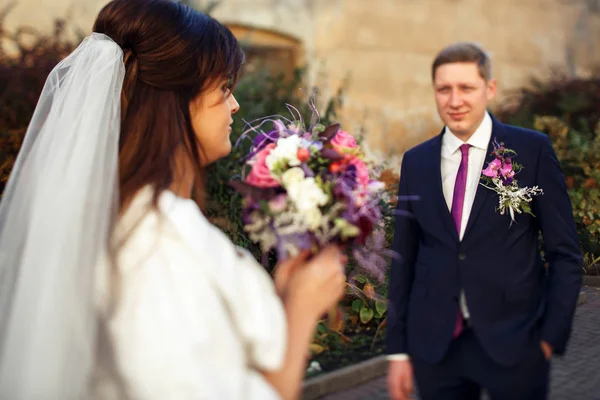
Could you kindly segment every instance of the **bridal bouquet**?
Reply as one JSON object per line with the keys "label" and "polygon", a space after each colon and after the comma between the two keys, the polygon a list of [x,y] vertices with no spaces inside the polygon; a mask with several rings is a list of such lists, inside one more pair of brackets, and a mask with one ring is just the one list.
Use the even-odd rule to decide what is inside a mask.
{"label": "bridal bouquet", "polygon": [[[380,203],[386,186],[374,177],[374,169],[369,167],[362,150],[353,136],[340,128],[340,124],[325,126],[317,122],[306,128],[301,117],[291,121],[282,117],[272,118],[262,118],[257,126],[251,126],[241,137],[254,133],[253,142],[243,168],[241,179],[232,181],[231,185],[243,195],[243,216],[244,228],[251,240],[259,244],[263,253],[275,250],[281,260],[307,249],[316,250],[330,243],[336,243],[345,248],[352,248],[352,253],[359,264],[378,278],[382,278],[386,263],[382,256],[386,253],[384,249]],[[317,109],[313,109],[313,121]],[[267,126],[271,127],[266,131],[262,128]]]}

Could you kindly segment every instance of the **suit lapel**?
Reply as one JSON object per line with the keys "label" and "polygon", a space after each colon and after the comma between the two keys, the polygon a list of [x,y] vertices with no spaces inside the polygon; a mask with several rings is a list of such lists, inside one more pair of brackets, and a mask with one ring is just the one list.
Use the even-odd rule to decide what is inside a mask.
{"label": "suit lapel", "polygon": [[433,166],[433,170],[434,178],[431,182],[435,182],[433,199],[445,229],[449,232],[454,242],[459,243],[459,238],[458,233],[445,199],[443,191],[442,175],[441,171],[442,141],[443,132],[436,138],[432,151],[435,153],[431,156],[435,162]]}
{"label": "suit lapel", "polygon": [[[478,215],[484,203],[496,194],[491,190],[478,183],[476,193],[471,211],[463,239],[463,242],[474,228]],[[488,163],[492,161],[494,157],[491,154],[494,148],[493,145],[494,139],[498,142],[503,142],[505,139],[504,130],[501,123],[492,117],[492,121],[493,123],[491,139],[488,145],[486,156],[484,163],[483,168],[487,167]]]}

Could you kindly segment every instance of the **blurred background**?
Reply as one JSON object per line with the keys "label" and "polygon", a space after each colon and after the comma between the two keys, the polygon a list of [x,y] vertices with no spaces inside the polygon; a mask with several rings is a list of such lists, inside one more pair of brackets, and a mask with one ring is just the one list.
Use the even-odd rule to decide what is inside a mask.
{"label": "blurred background", "polygon": [[[534,128],[550,135],[564,171],[585,258],[584,270],[587,275],[600,276],[600,0],[188,0],[184,3],[210,14],[231,28],[243,45],[247,59],[235,92],[242,109],[235,117],[233,141],[244,131],[244,120],[280,113],[287,114],[286,101],[307,112],[306,102],[314,87],[318,88],[318,104],[324,122],[340,121],[344,129],[360,137],[388,188],[389,207],[394,207],[401,156],[407,149],[441,132],[442,125],[436,111],[431,83],[431,64],[437,52],[454,41],[473,41],[484,47],[492,57],[493,73],[498,82],[499,94],[489,110],[503,122]],[[1,195],[48,72],[90,33],[94,19],[107,0],[0,0],[0,191]],[[381,353],[385,321],[387,284],[356,275],[343,305],[344,314],[333,324],[321,324],[312,346],[315,361],[321,364],[308,374],[321,374]],[[211,166],[206,180],[210,197],[206,214],[239,245],[249,248],[258,257],[259,249],[248,240],[242,228],[239,199],[226,183],[240,171],[240,159],[248,148],[244,141],[227,158]],[[388,241],[392,235],[394,218],[389,214],[385,220]],[[262,261],[270,268],[273,258]]]}
{"label": "blurred background", "polygon": [[[441,125],[436,113],[431,90],[430,67],[433,58],[440,49],[452,42],[462,40],[474,41],[488,50],[493,59],[494,73],[499,83],[500,95],[495,104],[503,104],[514,89],[526,84],[532,77],[545,78],[554,70],[559,70],[570,77],[590,77],[600,62],[600,0],[594,0],[274,0],[186,0],[187,4],[201,10],[209,10],[212,15],[229,26],[245,44],[248,61],[246,69],[253,72],[264,66],[272,73],[283,73],[290,78],[296,68],[305,68],[305,85],[318,85],[323,100],[343,87],[343,112],[341,116],[347,128],[365,129],[367,142],[374,151],[393,151],[398,155],[424,139],[438,133]],[[98,11],[108,1],[104,0],[16,0],[4,22],[8,30],[29,26],[45,32],[51,31],[57,18],[65,21],[67,30],[88,34]]]}

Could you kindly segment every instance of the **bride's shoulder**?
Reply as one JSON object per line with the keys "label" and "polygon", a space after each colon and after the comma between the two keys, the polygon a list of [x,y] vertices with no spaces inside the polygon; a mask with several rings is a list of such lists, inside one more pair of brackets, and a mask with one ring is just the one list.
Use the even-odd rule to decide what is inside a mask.
{"label": "bride's shoulder", "polygon": [[179,238],[196,247],[203,243],[230,247],[234,245],[227,236],[218,228],[210,222],[200,209],[195,201],[179,197],[170,191],[164,191],[159,198],[158,204],[159,220],[175,232]]}
{"label": "bride's shoulder", "polygon": [[114,234],[118,241],[131,236],[145,236],[149,234],[158,235],[162,237],[170,237],[182,230],[186,231],[192,229],[201,234],[204,231],[212,231],[215,227],[207,220],[193,200],[179,197],[172,192],[167,190],[160,193],[156,207],[153,203],[154,192],[147,187],[140,190],[134,197],[126,211],[120,217]]}
{"label": "bride's shoulder", "polygon": [[122,216],[118,224],[118,230],[113,239],[122,244],[118,249],[119,270],[124,274],[135,274],[139,266],[151,264],[161,268],[174,268],[178,270],[191,269],[197,274],[209,274],[213,283],[223,287],[223,291],[228,292],[231,288],[231,281],[240,277],[240,274],[251,274],[248,279],[261,281],[260,285],[270,285],[270,278],[264,269],[249,252],[235,245],[228,236],[207,219],[193,200],[182,198],[169,191],[162,192],[155,207],[152,203],[153,195],[151,191],[146,190],[136,195],[129,208]]}
{"label": "bride's shoulder", "polygon": [[152,202],[154,194],[149,188],[145,188],[138,192],[128,208],[120,218],[113,239],[117,243],[125,243],[120,248],[126,252],[149,254],[155,254],[159,251],[163,253],[182,252],[192,258],[201,257],[206,263],[214,253],[239,253],[238,249],[224,233],[210,222],[201,211],[195,201],[177,196],[171,191],[163,191],[159,196],[155,207]]}

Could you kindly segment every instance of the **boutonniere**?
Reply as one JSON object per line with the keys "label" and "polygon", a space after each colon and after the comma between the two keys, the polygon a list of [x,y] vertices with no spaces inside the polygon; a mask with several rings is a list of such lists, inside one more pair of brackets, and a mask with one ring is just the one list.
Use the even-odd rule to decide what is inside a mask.
{"label": "boutonniere", "polygon": [[524,212],[533,216],[530,204],[534,196],[543,195],[543,190],[537,186],[531,188],[527,187],[519,187],[518,182],[515,176],[524,167],[515,161],[515,157],[517,154],[514,150],[504,147],[503,143],[498,143],[495,139],[493,145],[494,149],[491,154],[494,158],[482,172],[481,180],[481,184],[485,187],[496,192],[499,197],[499,205],[497,209],[502,216],[508,211],[512,220],[511,225],[515,220],[515,213],[520,214]]}

